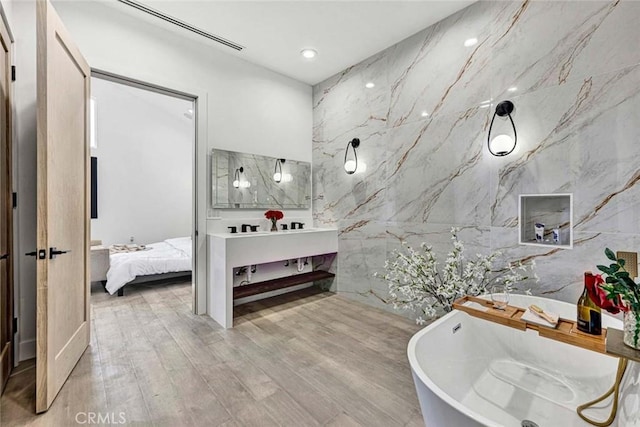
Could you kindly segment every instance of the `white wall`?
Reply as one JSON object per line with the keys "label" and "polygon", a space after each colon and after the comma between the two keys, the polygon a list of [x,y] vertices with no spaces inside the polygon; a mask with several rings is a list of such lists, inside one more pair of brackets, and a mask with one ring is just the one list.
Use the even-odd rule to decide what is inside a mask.
{"label": "white wall", "polygon": [[14,140],[15,144],[14,161],[16,181],[14,187],[18,194],[18,203],[14,215],[17,233],[16,238],[16,252],[17,264],[15,279],[15,290],[18,301],[15,312],[19,319],[17,339],[20,360],[35,357],[35,312],[36,290],[35,260],[30,257],[25,257],[24,253],[35,249],[36,235],[35,219],[36,213],[36,183],[35,176],[36,154],[36,58],[35,2],[11,1],[4,4],[10,10],[9,21],[14,37],[14,63],[17,69],[17,78],[14,84]]}
{"label": "white wall", "polygon": [[[12,109],[13,123],[14,127],[13,138],[11,142],[13,146],[14,162],[12,174],[13,186],[13,191],[17,191],[18,171],[16,165],[17,152],[16,139],[16,118],[15,91],[15,83],[12,83],[10,95],[13,101]],[[13,250],[14,255],[12,260],[14,269],[14,281],[15,285],[14,292],[14,313],[16,313],[20,304],[20,294],[18,285],[19,277],[20,258],[18,248],[18,243],[15,239]],[[12,30],[14,21],[13,12],[13,2],[8,0],[1,0],[0,5],[3,10],[7,25],[12,33],[12,37],[15,37]],[[14,236],[18,236],[19,224],[19,218],[17,215],[18,210],[14,210],[13,229]],[[14,363],[18,364],[19,345],[14,346]],[[13,46],[11,46],[12,58],[12,64],[16,65],[15,51]],[[15,342],[19,343],[19,330]]]}
{"label": "white wall", "polygon": [[[186,31],[172,32],[161,26],[168,24],[116,3],[107,6],[99,2],[55,1],[54,5],[88,61],[93,68],[164,85],[173,88],[180,88],[185,84],[197,87],[208,94],[208,148],[217,148],[311,162],[312,118],[312,91],[310,86],[227,54],[228,48]],[[263,219],[264,208],[254,211],[208,210],[208,232],[224,229],[229,221],[233,224]],[[311,210],[284,212],[288,219],[311,218]]]}
{"label": "white wall", "polygon": [[97,134],[97,149],[92,149],[92,155],[98,158],[98,218],[91,221],[92,239],[101,239],[105,245],[130,242],[131,237],[134,242],[143,244],[161,241],[168,238],[191,235],[192,217],[192,192],[193,146],[195,126],[193,119],[185,117],[185,113],[193,107],[193,102],[97,78],[92,78],[92,96],[96,102]]}
{"label": "white wall", "polygon": [[127,76],[133,75],[180,85],[187,83],[201,88],[209,93],[209,145],[212,147],[307,161],[311,161],[311,133],[312,129],[311,86],[299,82],[227,54],[217,44],[200,37],[202,42],[193,40],[138,19],[139,13],[132,15],[98,2],[64,1],[53,4],[92,68],[96,68]]}
{"label": "white wall", "polygon": [[[97,2],[55,2],[55,6],[89,63],[94,68],[163,85],[171,88],[196,87],[208,98],[207,116],[198,118],[207,122],[207,146],[307,161],[311,161],[312,103],[311,87],[229,55],[205,42],[201,43],[172,33]],[[19,223],[18,244],[20,254],[35,248],[36,208],[35,173],[36,157],[35,118],[36,86],[35,63],[35,2],[31,0],[14,2],[12,28],[16,41],[18,76],[16,87],[19,204],[17,214]],[[35,355],[35,260],[21,256],[19,272],[20,359]],[[261,219],[262,210],[243,214]],[[206,206],[206,197],[198,196],[197,204]]]}

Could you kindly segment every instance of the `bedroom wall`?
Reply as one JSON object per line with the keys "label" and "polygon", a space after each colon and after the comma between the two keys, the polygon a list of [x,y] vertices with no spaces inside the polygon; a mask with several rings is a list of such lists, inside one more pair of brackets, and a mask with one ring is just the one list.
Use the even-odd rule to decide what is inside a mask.
{"label": "bedroom wall", "polygon": [[186,111],[193,108],[193,102],[100,79],[92,78],[92,96],[95,100],[97,121],[97,148],[92,150],[92,155],[98,158],[98,218],[91,221],[92,239],[101,239],[104,245],[133,242],[141,244],[157,242],[165,239],[190,235],[192,223],[192,159],[195,125],[192,118],[185,117]]}
{"label": "bedroom wall", "polygon": [[[188,85],[199,88],[208,95],[208,116],[202,118],[207,124],[206,146],[311,161],[311,132],[312,126],[311,87],[228,54],[213,44],[177,35],[101,2],[54,2],[64,22],[92,67],[130,77],[162,83],[167,87]],[[18,254],[35,248],[36,189],[35,184],[36,142],[35,128],[36,76],[35,2],[31,0],[13,2],[13,29],[16,39],[18,78],[16,84],[18,116],[17,143],[18,169]],[[35,356],[35,260],[21,256],[19,270],[20,304],[18,308],[20,337],[20,360]],[[261,219],[263,210],[229,214]],[[198,200],[199,205],[206,205],[208,200]],[[225,211],[218,213],[223,217],[227,215]]]}
{"label": "bedroom wall", "polygon": [[[640,51],[639,2],[596,1],[584,2],[481,1],[321,83],[314,87],[314,216],[318,225],[334,225],[340,228],[337,291],[366,303],[392,309],[382,301],[388,298],[387,283],[372,276],[403,240],[415,246],[424,241],[432,245],[442,261],[451,247],[449,228],[457,226],[470,254],[500,249],[508,260],[536,260],[540,283],[528,283],[533,293],[575,303],[582,288],[582,273],[605,261],[604,247],[626,251],[640,251],[640,174],[637,143],[640,139]],[[574,194],[574,246],[572,250],[518,245],[518,194],[565,193]],[[486,148],[487,131],[496,103],[507,98],[515,103],[514,119],[518,133],[518,150],[504,158],[493,157]],[[362,140],[357,156],[369,165],[365,173],[348,176],[341,170],[346,141],[355,136]],[[463,42],[472,37],[479,39],[476,46],[465,47]],[[368,81],[376,83],[373,89],[364,88]]]}

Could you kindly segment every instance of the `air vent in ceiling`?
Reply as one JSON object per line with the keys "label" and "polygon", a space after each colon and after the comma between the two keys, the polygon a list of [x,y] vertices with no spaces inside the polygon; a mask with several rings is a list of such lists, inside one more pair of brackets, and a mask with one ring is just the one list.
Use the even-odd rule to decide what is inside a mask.
{"label": "air vent in ceiling", "polygon": [[244,47],[238,44],[228,40],[192,26],[182,21],[158,11],[135,1],[129,0],[117,0],[120,2],[134,8],[153,16],[175,25],[209,39],[222,44],[238,51],[244,50]]}

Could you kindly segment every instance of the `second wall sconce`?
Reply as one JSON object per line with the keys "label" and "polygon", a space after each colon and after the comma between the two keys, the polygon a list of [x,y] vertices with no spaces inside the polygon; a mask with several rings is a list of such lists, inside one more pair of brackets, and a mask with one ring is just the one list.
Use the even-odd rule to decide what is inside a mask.
{"label": "second wall sconce", "polygon": [[234,188],[239,188],[240,186],[240,173],[244,172],[243,171],[243,167],[240,167],[235,170],[233,185]]}
{"label": "second wall sconce", "polygon": [[[344,159],[344,168],[347,174],[352,175],[357,171],[358,167],[357,149],[360,144],[359,138],[354,138],[350,141],[349,141],[346,147]],[[352,147],[353,153],[353,159],[347,160],[349,151],[349,147]]]}
{"label": "second wall sconce", "polygon": [[273,178],[276,183],[280,183],[281,182],[283,177],[282,170],[282,165],[285,161],[285,159],[276,159]]}
{"label": "second wall sconce", "polygon": [[[514,104],[510,101],[506,100],[497,104],[496,109],[492,118],[487,139],[488,149],[492,155],[500,157],[511,154],[515,150],[517,142],[517,135],[516,128],[511,115],[514,109]],[[503,117],[507,116],[513,129],[513,137],[506,134],[499,134],[492,139],[491,134],[492,129],[496,116]]]}
{"label": "second wall sconce", "polygon": [[279,183],[283,182],[285,183],[290,182],[294,179],[291,174],[283,171],[283,165],[286,160],[284,159],[276,159],[273,178],[275,182],[279,184]]}
{"label": "second wall sconce", "polygon": [[234,176],[234,180],[232,184],[234,188],[248,188],[251,186],[250,182],[245,179],[241,179],[243,178],[244,169],[241,165],[241,167],[236,169],[235,172]]}

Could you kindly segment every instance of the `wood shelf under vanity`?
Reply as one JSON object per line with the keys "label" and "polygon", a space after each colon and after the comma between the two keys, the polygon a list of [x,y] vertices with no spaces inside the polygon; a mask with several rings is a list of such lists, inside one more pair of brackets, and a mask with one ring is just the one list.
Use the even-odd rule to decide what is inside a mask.
{"label": "wood shelf under vanity", "polygon": [[[593,335],[584,333],[578,330],[576,322],[562,318],[559,319],[557,328],[547,327],[526,321],[521,319],[522,315],[526,312],[526,309],[509,305],[505,310],[494,309],[492,301],[481,298],[469,296],[466,296],[454,301],[453,308],[467,313],[472,316],[503,325],[524,331],[528,329],[537,331],[539,336],[605,354],[616,355],[607,351],[607,329],[603,327],[601,335]],[[473,303],[480,305],[480,309],[466,304]]]}
{"label": "wood shelf under vanity", "polygon": [[249,284],[235,287],[233,289],[233,299],[239,299],[275,290],[286,288],[302,284],[335,277],[335,274],[321,270],[317,270],[311,272],[293,275]]}

